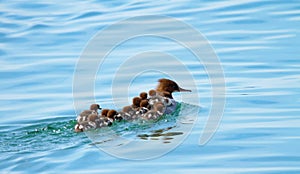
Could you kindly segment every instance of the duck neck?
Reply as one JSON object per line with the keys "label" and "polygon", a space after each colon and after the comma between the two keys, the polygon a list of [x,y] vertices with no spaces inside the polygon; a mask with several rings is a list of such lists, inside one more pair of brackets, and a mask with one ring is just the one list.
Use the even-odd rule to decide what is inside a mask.
{"label": "duck neck", "polygon": [[173,99],[172,92],[165,91],[161,91],[157,90],[157,91],[159,94],[160,95],[164,97],[166,97],[172,99]]}

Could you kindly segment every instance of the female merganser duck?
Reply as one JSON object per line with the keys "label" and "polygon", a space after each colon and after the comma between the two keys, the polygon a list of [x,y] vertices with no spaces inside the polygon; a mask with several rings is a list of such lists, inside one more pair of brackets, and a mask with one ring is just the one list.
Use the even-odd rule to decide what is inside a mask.
{"label": "female merganser duck", "polygon": [[[181,88],[177,83],[171,80],[162,78],[158,80],[159,83],[157,87],[155,91],[152,91],[150,89],[149,93],[151,96],[151,94],[156,96],[157,98],[157,95],[164,97],[164,102],[166,106],[164,110],[164,114],[169,114],[173,113],[176,109],[177,103],[173,98],[172,93],[175,92],[191,92],[191,90]],[[155,94],[155,92],[156,91],[157,94]],[[157,102],[157,99],[156,100]]]}

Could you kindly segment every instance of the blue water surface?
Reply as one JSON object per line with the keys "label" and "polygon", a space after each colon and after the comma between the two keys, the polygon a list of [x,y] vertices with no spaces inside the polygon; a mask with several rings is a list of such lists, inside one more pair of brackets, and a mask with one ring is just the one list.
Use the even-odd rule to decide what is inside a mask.
{"label": "blue water surface", "polygon": [[[211,1],[181,0],[157,1],[138,0],[128,1],[40,1],[13,1],[3,0],[0,5],[0,117],[0,169],[1,173],[11,173],[15,172],[26,173],[121,173],[125,172],[142,173],[300,173],[300,108],[300,48],[300,1],[260,1],[256,0],[230,1],[221,0]],[[163,156],[153,159],[139,161],[120,159],[103,152],[83,133],[73,133],[76,115],[73,103],[72,87],[74,70],[81,54],[90,39],[100,31],[114,23],[137,15],[164,15],[173,17],[192,26],[206,37],[218,56],[224,71],[226,84],[226,106],[222,120],[217,132],[207,144],[200,146],[199,139],[211,108],[212,94],[211,85],[204,67],[194,60],[193,55],[183,47],[171,41],[160,38],[148,37],[132,40],[120,46],[107,57],[108,61],[103,70],[98,72],[95,85],[96,101],[106,108],[113,108],[112,98],[109,92],[114,74],[109,71],[131,55],[148,50],[160,50],[180,58],[194,76],[197,87],[196,91],[200,97],[201,110],[192,132],[180,146]],[[132,84],[129,98],[120,98],[128,101],[142,89],[150,89],[156,87],[157,79],[163,75],[156,72],[147,72],[138,77]],[[179,100],[181,96],[178,94],[174,97]],[[184,86],[185,82],[177,82]]]}

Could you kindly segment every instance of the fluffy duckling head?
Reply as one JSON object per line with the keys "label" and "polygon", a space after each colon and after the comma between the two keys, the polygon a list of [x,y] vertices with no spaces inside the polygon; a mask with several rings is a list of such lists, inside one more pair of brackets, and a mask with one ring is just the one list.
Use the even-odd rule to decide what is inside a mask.
{"label": "fluffy duckling head", "polygon": [[142,100],[146,100],[148,96],[149,95],[145,92],[141,92],[140,95],[140,97]]}
{"label": "fluffy duckling head", "polygon": [[101,116],[105,116],[106,117],[109,111],[109,109],[103,109],[101,113]]}
{"label": "fluffy duckling head", "polygon": [[90,106],[90,110],[93,110],[97,112],[99,108],[100,111],[102,109],[99,104],[93,104]]}
{"label": "fluffy duckling head", "polygon": [[142,100],[140,103],[140,107],[144,107],[147,108],[149,104],[148,101],[149,100]]}
{"label": "fluffy duckling head", "polygon": [[156,95],[156,91],[153,89],[151,90],[149,90],[148,94],[149,92],[149,96],[154,97]]}
{"label": "fluffy duckling head", "polygon": [[116,110],[109,110],[108,114],[107,112],[107,117],[113,119],[114,120],[116,115],[118,114]]}
{"label": "fluffy duckling head", "polygon": [[141,98],[139,97],[134,97],[132,101],[132,105],[134,108],[138,108],[140,106]]}

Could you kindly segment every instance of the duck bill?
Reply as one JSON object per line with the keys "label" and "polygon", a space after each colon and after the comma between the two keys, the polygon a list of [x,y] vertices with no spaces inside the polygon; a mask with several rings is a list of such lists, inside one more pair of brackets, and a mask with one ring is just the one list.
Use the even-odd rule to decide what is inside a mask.
{"label": "duck bill", "polygon": [[179,87],[179,92],[193,92],[191,90],[185,89]]}

